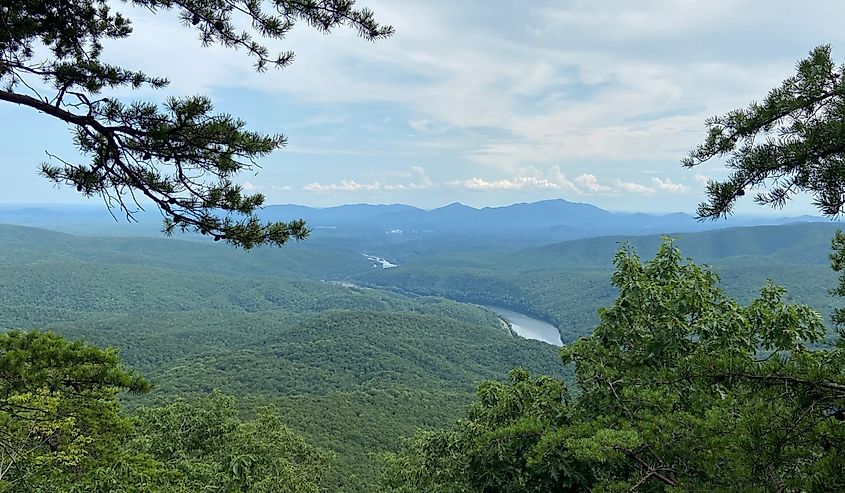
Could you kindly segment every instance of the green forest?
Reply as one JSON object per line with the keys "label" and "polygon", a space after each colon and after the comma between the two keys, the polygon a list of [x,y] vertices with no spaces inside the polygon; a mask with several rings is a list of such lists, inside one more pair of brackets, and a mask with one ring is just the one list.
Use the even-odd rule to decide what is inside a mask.
{"label": "green forest", "polygon": [[[845,208],[845,65],[836,64],[832,45],[807,42],[823,34],[840,43],[842,6],[821,0],[824,9],[773,3],[769,13],[748,5],[638,4],[516,5],[436,2],[403,5],[349,0],[8,0],[0,7],[0,160],[8,173],[0,183],[0,493],[296,493],[845,492],[845,237],[840,220]],[[48,187],[18,169],[36,151],[43,161],[33,171]],[[298,52],[307,60],[288,80],[272,74],[293,64]],[[783,59],[799,45],[803,58],[784,74]],[[275,129],[285,121],[296,144]],[[747,213],[758,205],[775,209],[767,214]]]}
{"label": "green forest", "polygon": [[[13,226],[2,226],[0,258],[1,326],[30,332],[9,332],[3,343],[3,374],[23,380],[8,384],[5,420],[15,424],[18,455],[6,455],[4,486],[11,492],[24,480],[32,491],[55,491],[56,473],[69,483],[116,491],[194,491],[203,483],[223,491],[290,491],[452,491],[475,490],[467,469],[497,433],[518,433],[518,426],[539,426],[518,449],[501,449],[518,464],[529,464],[553,422],[543,406],[575,406],[574,396],[583,393],[579,363],[548,344],[515,337],[497,315],[472,303],[509,306],[556,323],[567,345],[608,324],[607,312],[625,299],[621,280],[638,272],[638,296],[668,294],[672,300],[637,302],[635,306],[667,306],[666,310],[745,310],[749,330],[759,330],[770,320],[783,324],[777,343],[824,349],[833,333],[822,328],[837,303],[828,290],[836,285],[835,273],[824,261],[834,226],[799,224],[679,235],[677,240],[641,237],[580,240],[517,253],[505,264],[504,253],[484,252],[425,258],[395,269],[356,268],[360,257],[341,250],[337,257],[353,259],[330,280],[321,280],[327,268],[322,259],[336,254],[316,247],[306,253],[315,259],[309,268],[300,249],[239,252],[215,245],[154,238],[93,238]],[[495,481],[519,481],[521,491],[551,491],[547,479],[505,475]],[[444,460],[450,471],[443,484],[420,487],[421,477],[437,476],[427,469]],[[765,352],[778,351],[768,333],[744,336]],[[697,317],[678,312],[682,334],[703,329]],[[714,268],[696,267],[677,251],[687,245]],[[215,434],[181,438],[187,417],[198,428]],[[81,413],[106,417],[102,408],[109,408],[108,423],[79,423]],[[590,265],[585,252],[620,251]],[[788,294],[767,287],[766,276],[790,286]],[[300,265],[300,276],[281,275],[289,261]],[[625,323],[658,328],[668,321],[635,322],[641,313]],[[658,257],[642,264],[634,252],[657,252]],[[772,234],[801,239],[773,246]],[[822,308],[828,315],[814,315],[795,301]],[[708,326],[734,313],[708,313]],[[707,299],[683,300],[697,291],[709,293]],[[269,443],[256,427],[280,436]],[[658,261],[673,273],[652,273]],[[93,443],[110,443],[108,450],[86,448]],[[497,461],[482,467],[506,471]],[[183,449],[158,449],[161,441]],[[16,406],[36,410],[20,416]],[[167,260],[179,251],[182,264]],[[536,475],[559,473],[532,469]]]}
{"label": "green forest", "polygon": [[[151,392],[120,394],[121,406],[135,413],[182,398],[188,407],[216,390],[229,408],[249,417],[271,404],[282,414],[288,432],[320,449],[326,468],[318,476],[326,491],[369,491],[376,479],[380,453],[396,450],[402,438],[421,428],[435,429],[452,421],[471,400],[474,387],[479,381],[501,378],[511,367],[522,366],[543,374],[563,375],[555,348],[542,343],[513,337],[499,318],[486,310],[442,298],[410,297],[384,290],[352,287],[316,280],[293,280],[280,276],[286,262],[296,262],[305,269],[298,250],[255,252],[276,266],[262,270],[254,254],[198,243],[159,239],[116,239],[77,237],[28,228],[7,226],[2,228],[0,261],[1,327],[48,331],[98,347],[118,347],[122,368],[115,362],[109,372],[127,367],[154,384]],[[176,267],[164,261],[177,251],[189,251],[198,260]],[[312,276],[319,279],[326,264],[314,260]],[[332,252],[316,252],[318,259]],[[161,266],[149,258],[163,258]]]}
{"label": "green forest", "polygon": [[[661,243],[661,235],[632,237],[603,237],[578,240],[517,251],[457,253],[414,259],[399,269],[371,270],[354,276],[360,283],[429,296],[440,296],[472,303],[505,306],[547,321],[558,327],[565,343],[591,333],[598,321],[597,309],[613,302],[618,292],[607,282],[613,270],[612,260],[616,250],[627,243],[642,253],[656,251]],[[833,313],[835,300],[828,292],[837,283],[828,261],[830,240],[837,228],[835,224],[809,223],[780,226],[729,229],[710,232],[671,234],[672,242],[697,262],[710,265],[719,276],[726,291],[743,302],[749,302],[769,278],[788,288],[791,299],[811,305],[828,318]]]}

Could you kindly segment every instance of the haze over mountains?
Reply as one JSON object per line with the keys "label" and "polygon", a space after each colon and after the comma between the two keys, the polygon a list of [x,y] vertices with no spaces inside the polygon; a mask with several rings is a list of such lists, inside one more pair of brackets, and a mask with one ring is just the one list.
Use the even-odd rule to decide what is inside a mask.
{"label": "haze over mountains", "polygon": [[[397,240],[426,239],[441,235],[521,239],[528,243],[549,242],[614,234],[633,235],[701,231],[729,227],[800,222],[827,221],[820,217],[735,216],[726,220],[700,222],[688,213],[651,214],[608,211],[590,204],[556,199],[496,207],[474,208],[457,202],[431,210],[400,204],[381,205],[353,204],[322,208],[294,205],[269,205],[260,210],[260,218],[267,220],[305,219],[315,233],[314,238],[364,235],[373,240],[386,237]],[[69,232],[128,235],[159,234],[161,216],[153,209],[138,212],[135,216],[136,223],[127,222],[125,217],[112,217],[102,205],[0,205],[0,223],[35,226]]]}
{"label": "haze over mountains", "polygon": [[612,234],[649,234],[672,231],[698,231],[733,226],[768,224],[780,224],[799,221],[816,221],[825,219],[810,216],[792,217],[760,217],[738,216],[729,221],[713,222],[702,222],[685,213],[656,214],[613,212],[585,203],[572,202],[562,199],[556,199],[527,203],[518,203],[507,206],[476,208],[456,202],[436,209],[426,210],[402,204],[380,205],[356,204],[325,208],[316,208],[294,205],[276,205],[265,207],[261,213],[262,217],[269,220],[296,217],[306,219],[312,228],[328,228],[350,231],[368,229],[379,229],[392,234],[419,235],[442,233],[457,234],[543,234],[564,239]]}

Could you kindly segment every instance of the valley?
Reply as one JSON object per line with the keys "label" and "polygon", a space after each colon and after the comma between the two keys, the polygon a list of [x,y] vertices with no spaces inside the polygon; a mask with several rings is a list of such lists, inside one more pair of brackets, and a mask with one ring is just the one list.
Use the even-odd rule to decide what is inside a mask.
{"label": "valley", "polygon": [[[157,388],[146,396],[124,396],[127,409],[167,402],[173,396],[199,396],[218,390],[237,397],[243,410],[270,401],[283,410],[288,424],[314,444],[333,452],[337,458],[324,486],[333,491],[369,491],[379,472],[379,454],[397,450],[397,444],[418,429],[437,429],[454,420],[473,399],[473,390],[481,381],[501,379],[513,366],[567,379],[568,371],[560,362],[557,347],[589,334],[597,322],[596,309],[611,304],[617,292],[609,283],[614,253],[626,244],[644,256],[652,255],[661,241],[658,235],[596,237],[537,245],[541,236],[526,234],[524,243],[487,243],[480,250],[476,239],[453,234],[398,240],[357,232],[347,236],[315,230],[314,238],[288,248],[239,251],[202,241],[145,237],[71,235],[32,227],[0,225],[0,328],[45,329],[99,346],[118,348],[124,363],[151,379]],[[836,224],[818,222],[732,228],[671,234],[686,256],[713,266],[730,294],[750,300],[769,277],[788,288],[790,299],[809,303],[828,316],[836,304],[827,291],[836,278],[824,261]]]}
{"label": "valley", "polygon": [[672,2],[397,2],[358,0],[61,0],[7,0],[0,4],[0,475],[0,493],[660,493],[845,491],[845,68],[839,55],[844,2]]}

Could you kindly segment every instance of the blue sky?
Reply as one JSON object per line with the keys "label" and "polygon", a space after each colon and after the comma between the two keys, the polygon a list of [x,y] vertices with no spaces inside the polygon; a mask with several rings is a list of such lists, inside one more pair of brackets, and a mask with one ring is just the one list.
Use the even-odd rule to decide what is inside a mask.
{"label": "blue sky", "polygon": [[[793,71],[795,63],[817,44],[832,44],[835,59],[845,61],[845,2],[837,1],[646,0],[566,1],[358,1],[374,10],[379,19],[396,27],[394,38],[369,44],[344,30],[325,37],[302,24],[278,47],[296,51],[296,61],[285,70],[255,74],[245,54],[216,47],[202,48],[192,31],[182,28],[172,14],[153,15],[121,5],[134,19],[135,33],[129,39],[109,44],[104,53],[108,60],[169,78],[172,85],[161,91],[144,90],[121,96],[159,99],[168,95],[209,94],[219,110],[243,117],[253,129],[286,134],[289,146],[260,161],[261,169],[239,177],[245,188],[265,194],[268,202],[327,206],[345,203],[406,203],[429,208],[457,201],[480,207],[554,198],[593,203],[612,210],[694,212],[707,179],[725,175],[719,161],[688,171],[678,165],[680,158],[704,136],[704,119],[758,99]],[[0,186],[0,203],[66,203],[83,201],[72,189],[57,189],[37,175],[37,165],[46,159],[45,151],[75,159],[67,128],[31,111],[0,104],[1,160],[5,174]],[[791,215],[813,211],[807,200],[798,200],[784,212]],[[738,210],[742,212],[767,212],[747,201]]]}

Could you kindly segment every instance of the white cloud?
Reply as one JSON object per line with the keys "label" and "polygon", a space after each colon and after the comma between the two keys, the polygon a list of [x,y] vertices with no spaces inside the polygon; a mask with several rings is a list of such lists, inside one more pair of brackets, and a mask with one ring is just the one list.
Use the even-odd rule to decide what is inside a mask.
{"label": "white cloud", "polygon": [[494,180],[489,180],[477,177],[464,180],[456,180],[448,182],[447,186],[479,191],[530,190],[557,190],[584,195],[628,194],[653,195],[658,192],[677,193],[684,193],[690,190],[688,186],[675,183],[668,179],[652,178],[652,187],[631,181],[624,181],[617,179],[610,182],[603,182],[594,174],[584,173],[571,180],[567,179],[560,171],[558,166],[553,166],[545,174],[533,168],[526,168],[526,175]]}
{"label": "white cloud", "polygon": [[575,178],[576,183],[588,191],[594,193],[609,192],[613,190],[611,187],[598,183],[598,180],[596,176],[591,174],[583,174]]}
{"label": "white cloud", "polygon": [[425,119],[418,120],[409,120],[408,125],[413,129],[418,132],[423,132],[423,133],[432,131],[432,121]]}
{"label": "white cloud", "polygon": [[381,185],[380,189],[387,190],[418,190],[430,188],[429,186],[425,186],[414,183],[410,183],[406,184],[387,184]]}
{"label": "white cloud", "polygon": [[588,195],[627,194],[653,195],[659,192],[675,194],[689,192],[687,185],[675,183],[667,178],[652,178],[652,187],[629,181],[614,180],[610,182],[604,182],[594,174],[584,173],[570,180],[560,171],[560,167],[556,165],[544,171],[529,166],[521,169],[520,174],[508,177],[491,179],[476,176],[464,179],[456,179],[438,183],[432,180],[422,166],[412,166],[409,171],[397,174],[407,181],[399,183],[391,183],[381,180],[366,183],[349,179],[336,183],[325,184],[318,182],[313,182],[301,187],[303,191],[322,193],[372,191],[404,191],[438,189],[452,189],[481,192],[532,191],[556,191],[567,194]]}
{"label": "white cloud", "polygon": [[424,168],[420,166],[413,166],[410,168],[412,172],[416,177],[419,188],[429,188],[434,184],[432,180],[428,177]]}
{"label": "white cloud", "polygon": [[560,170],[559,166],[555,165],[549,168],[545,173],[533,167],[523,168],[520,175],[507,178],[490,180],[477,177],[461,180],[455,180],[445,183],[450,187],[476,191],[535,190],[557,190],[572,193],[580,194],[584,192],[575,183],[567,178]]}
{"label": "white cloud", "polygon": [[324,184],[317,182],[308,183],[301,188],[306,191],[320,193],[333,192],[367,191],[379,190],[383,186],[377,182],[373,183],[359,183],[353,180],[342,180],[340,183]]}
{"label": "white cloud", "polygon": [[585,192],[606,191],[610,188],[598,184],[595,177],[579,177],[580,181],[588,185],[580,187],[561,173],[559,166],[552,166],[545,172],[532,167],[523,168],[521,175],[506,178],[490,179],[475,177],[438,183],[432,180],[422,166],[411,166],[408,171],[396,174],[407,181],[399,183],[390,183],[382,179],[371,182],[363,182],[347,179],[337,183],[328,183],[312,182],[303,186],[302,191],[324,193],[333,192],[424,190],[438,188],[462,189],[475,191],[552,190],[581,194]]}
{"label": "white cloud", "polygon": [[703,186],[707,184],[710,180],[710,177],[702,174],[695,174],[693,178],[698,185],[702,185]]}
{"label": "white cloud", "polygon": [[691,189],[687,186],[679,183],[674,183],[668,178],[663,179],[656,177],[652,179],[652,184],[654,189],[670,193],[686,193]]}
{"label": "white cloud", "polygon": [[624,182],[620,180],[616,180],[615,185],[617,189],[624,192],[640,194],[647,195],[653,195],[655,192],[655,190],[646,186],[637,183],[631,182]]}
{"label": "white cloud", "polygon": [[292,190],[292,186],[275,186],[277,185],[264,186],[253,184],[252,182],[246,181],[241,186],[245,191],[250,192],[256,192],[264,190],[283,191],[288,191]]}
{"label": "white cloud", "polygon": [[570,191],[578,193],[581,193],[581,190],[577,187],[575,183],[569,180],[561,171],[559,165],[555,165],[550,167],[546,174],[549,178],[551,180],[559,185],[561,190]]}
{"label": "white cloud", "polygon": [[533,177],[517,177],[490,181],[477,177],[464,180],[457,180],[446,183],[448,186],[477,191],[492,191],[538,189],[552,189],[559,190],[563,188],[558,184],[546,179]]}
{"label": "white cloud", "polygon": [[326,184],[318,182],[312,182],[307,184],[302,187],[303,191],[320,193],[343,192],[374,191],[394,191],[423,190],[435,186],[434,182],[428,177],[424,168],[420,166],[412,166],[408,172],[400,173],[403,177],[412,180],[405,183],[385,183],[381,181],[376,181],[368,183],[364,183],[353,180],[343,180],[338,183],[330,183]]}

